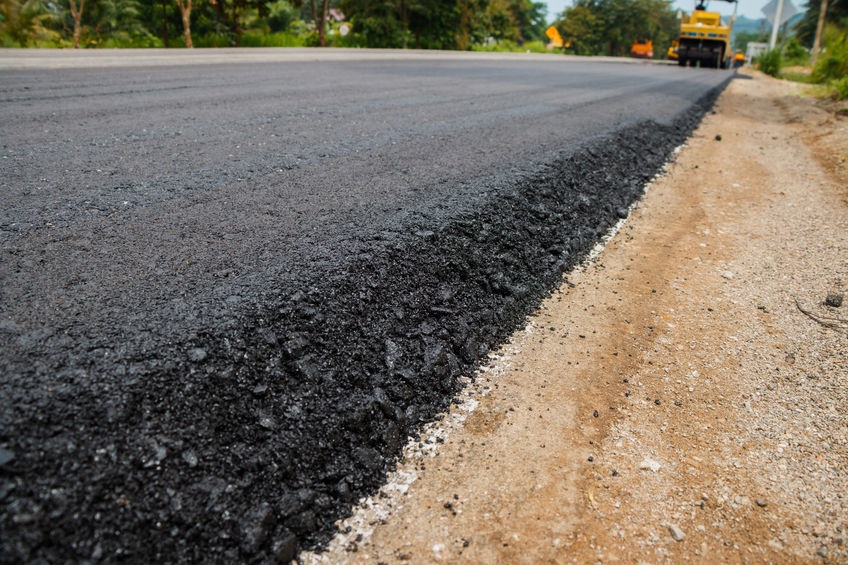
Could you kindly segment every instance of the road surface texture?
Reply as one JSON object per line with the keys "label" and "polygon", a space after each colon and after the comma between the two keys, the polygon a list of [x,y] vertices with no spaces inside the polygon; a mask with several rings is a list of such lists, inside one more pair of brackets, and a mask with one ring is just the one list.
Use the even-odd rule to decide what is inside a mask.
{"label": "road surface texture", "polygon": [[804,87],[749,73],[750,80],[734,80],[662,177],[655,181],[622,228],[593,261],[568,275],[568,282],[553,294],[437,425],[427,426],[378,495],[367,498],[322,555],[301,554],[306,563],[848,563],[848,296],[848,129],[843,115],[799,95]]}
{"label": "road surface texture", "polygon": [[43,51],[22,64],[27,52],[2,52],[6,67],[0,74],[0,195],[0,350],[0,515],[3,561],[202,561],[289,560],[300,549],[322,547],[359,497],[377,491],[409,436],[440,413],[489,351],[501,345],[643,192],[645,185],[690,133],[732,75],[663,66],[583,62],[554,57],[410,56],[307,51],[277,52],[270,60],[229,62],[225,54],[188,65],[177,52],[126,52],[122,65],[111,51],[44,60]]}

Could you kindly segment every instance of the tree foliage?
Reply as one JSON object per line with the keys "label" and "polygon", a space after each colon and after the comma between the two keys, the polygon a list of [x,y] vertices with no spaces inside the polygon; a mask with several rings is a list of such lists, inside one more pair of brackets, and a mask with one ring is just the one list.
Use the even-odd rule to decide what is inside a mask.
{"label": "tree foliage", "polygon": [[565,10],[556,25],[565,42],[571,44],[570,49],[578,54],[620,56],[627,55],[633,42],[637,39],[652,39],[654,46],[655,56],[662,56],[673,39],[677,36],[679,25],[675,11],[671,6],[671,0],[576,0],[574,4]]}
{"label": "tree foliage", "polygon": [[340,7],[351,20],[361,39],[363,45],[371,47],[408,47],[442,49],[468,49],[473,45],[488,41],[511,40],[520,44],[525,41],[538,40],[543,37],[545,26],[545,4],[529,0],[445,0],[437,1],[415,0],[341,0]]}
{"label": "tree foliage", "polygon": [[746,53],[747,49],[748,43],[755,42],[768,42],[769,38],[769,33],[764,31],[741,31],[734,34],[733,43],[733,50],[740,50]]}
{"label": "tree foliage", "polygon": [[[808,0],[805,6],[805,11],[802,17],[795,26],[796,37],[805,47],[812,47],[814,39],[821,7],[822,3],[821,0]],[[844,0],[839,1],[829,0],[825,17],[828,24],[843,30],[848,30],[848,3]]]}
{"label": "tree foliage", "polygon": [[[159,46],[236,46],[242,44],[245,34],[250,34],[249,44],[267,44],[261,38],[276,38],[283,42],[285,33],[296,34],[307,44],[319,44],[326,35],[327,44],[375,47],[442,49],[470,49],[475,46],[497,43],[515,45],[544,40],[546,8],[544,3],[532,0],[308,0],[128,0],[0,0],[0,41],[7,46],[71,46],[77,43],[82,47]],[[353,30],[344,40],[337,32],[339,23],[322,17],[329,8],[341,8]]]}
{"label": "tree foliage", "polygon": [[61,38],[55,30],[58,20],[57,13],[49,8],[45,0],[0,0],[0,46],[19,46],[26,47],[34,44],[55,43]]}

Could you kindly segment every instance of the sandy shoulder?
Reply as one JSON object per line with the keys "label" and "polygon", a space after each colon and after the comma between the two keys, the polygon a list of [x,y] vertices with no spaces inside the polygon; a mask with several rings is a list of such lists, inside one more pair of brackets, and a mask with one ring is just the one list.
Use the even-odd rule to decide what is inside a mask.
{"label": "sandy shoulder", "polygon": [[[393,482],[342,527],[349,529],[326,554],[303,557],[306,562],[612,562],[848,562],[848,297],[848,195],[845,166],[848,144],[845,123],[798,96],[798,87],[757,75],[734,80],[688,143],[593,264],[574,272],[493,366],[482,373],[465,401],[446,417],[451,433],[435,428],[410,449]],[[823,305],[828,293],[847,295],[841,309]]]}

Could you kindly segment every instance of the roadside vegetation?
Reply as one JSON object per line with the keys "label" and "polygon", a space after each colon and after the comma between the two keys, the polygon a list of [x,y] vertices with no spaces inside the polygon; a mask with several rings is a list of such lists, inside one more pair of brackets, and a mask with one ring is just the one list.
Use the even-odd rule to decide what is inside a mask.
{"label": "roadside vegetation", "polygon": [[680,23],[670,0],[575,0],[572,6],[566,8],[561,17],[555,24],[566,45],[566,52],[581,55],[627,56],[630,52],[631,46],[636,39],[652,39],[654,48],[654,58],[665,58],[669,46],[678,34]]}
{"label": "roadside vegetation", "polygon": [[[776,48],[761,55],[755,61],[757,68],[765,73],[778,78],[818,85],[816,92],[820,95],[838,100],[848,100],[848,5],[843,2],[831,2],[828,7],[821,37],[819,53],[815,53],[814,45],[821,4],[820,0],[810,0],[806,7],[807,11],[795,27],[795,36],[781,42]],[[768,37],[756,37],[749,40],[765,41]]]}
{"label": "roadside vegetation", "polygon": [[240,46],[263,47],[289,47],[310,46],[505,50],[545,50],[546,4],[530,0],[452,0],[433,2],[342,0],[0,0],[0,47],[223,47]]}
{"label": "roadside vegetation", "polygon": [[[546,4],[532,0],[452,0],[430,1],[388,0],[380,2],[369,0],[0,0],[0,47],[106,48],[185,47],[295,47],[310,46],[438,49],[488,51],[551,52],[546,30]],[[656,58],[662,58],[679,25],[670,0],[579,0],[559,16],[555,25],[566,41],[565,52],[586,55],[627,55],[635,38],[653,38]]]}

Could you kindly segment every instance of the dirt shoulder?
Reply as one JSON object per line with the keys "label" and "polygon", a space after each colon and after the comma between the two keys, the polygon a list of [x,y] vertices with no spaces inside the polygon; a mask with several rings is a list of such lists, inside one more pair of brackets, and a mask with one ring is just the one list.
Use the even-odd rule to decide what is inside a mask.
{"label": "dirt shoulder", "polygon": [[844,122],[799,95],[799,87],[756,74],[734,80],[688,143],[594,262],[576,272],[472,386],[465,400],[409,449],[392,482],[344,525],[348,530],[324,555],[303,557],[306,562],[631,562],[848,562],[848,300],[839,308],[823,305],[828,294],[848,295],[848,136]]}

